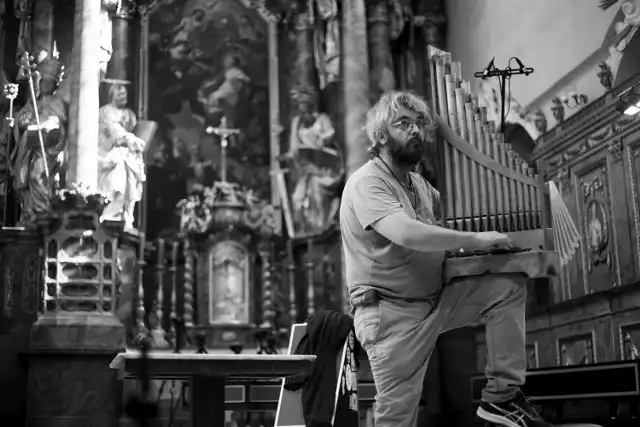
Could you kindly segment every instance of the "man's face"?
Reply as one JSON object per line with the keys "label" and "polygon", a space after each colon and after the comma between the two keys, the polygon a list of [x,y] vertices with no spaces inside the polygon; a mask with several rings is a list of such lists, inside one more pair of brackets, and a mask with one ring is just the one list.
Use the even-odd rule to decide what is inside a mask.
{"label": "man's face", "polygon": [[114,92],[113,97],[114,95],[113,101],[116,106],[122,108],[126,107],[128,100],[128,92],[126,86],[122,85],[118,85],[114,90]]}
{"label": "man's face", "polygon": [[407,109],[401,108],[391,119],[388,124],[388,128],[390,139],[387,144],[387,148],[389,153],[394,160],[401,164],[408,165],[417,165],[426,153],[426,144],[425,117],[419,113]]}

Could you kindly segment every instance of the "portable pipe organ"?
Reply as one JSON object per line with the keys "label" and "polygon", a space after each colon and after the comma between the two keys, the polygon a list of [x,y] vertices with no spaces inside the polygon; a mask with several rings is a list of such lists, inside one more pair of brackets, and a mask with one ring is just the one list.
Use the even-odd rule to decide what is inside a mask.
{"label": "portable pipe organ", "polygon": [[470,82],[462,80],[460,62],[451,62],[451,54],[429,45],[428,56],[432,77],[431,98],[438,129],[436,165],[441,196],[441,226],[462,231],[500,231],[509,235],[516,248],[506,251],[449,254],[444,269],[444,281],[447,282],[456,277],[493,273],[522,273],[534,278],[555,276],[559,270],[559,259],[554,247],[551,230],[548,188],[544,178],[544,164],[537,164],[537,170],[523,160],[505,144],[503,133],[497,131],[495,122],[487,120],[487,107],[479,105],[478,96],[470,91]]}

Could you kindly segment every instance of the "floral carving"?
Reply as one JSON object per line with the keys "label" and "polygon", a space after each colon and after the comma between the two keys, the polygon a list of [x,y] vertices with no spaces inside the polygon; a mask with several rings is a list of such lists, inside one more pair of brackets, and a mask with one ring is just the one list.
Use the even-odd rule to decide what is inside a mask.
{"label": "floral carving", "polygon": [[215,228],[226,226],[244,228],[263,236],[271,236],[279,232],[278,222],[279,212],[275,207],[260,200],[253,191],[242,189],[238,184],[226,182],[217,182],[211,187],[205,188],[202,192],[194,193],[179,202],[177,206],[180,212],[180,229],[183,233],[194,234],[205,234]]}
{"label": "floral carving", "polygon": [[54,196],[51,201],[53,210],[59,214],[73,210],[85,210],[101,214],[105,206],[109,203],[109,199],[105,195],[92,191],[86,186],[80,183],[70,185],[71,188],[59,190]]}
{"label": "floral carving", "polygon": [[583,194],[586,210],[584,217],[584,229],[587,236],[588,258],[588,269],[590,273],[596,265],[605,264],[611,266],[611,256],[608,245],[609,241],[609,221],[607,211],[601,199],[605,197],[605,191],[603,183],[599,176],[595,176],[590,181],[582,183]]}

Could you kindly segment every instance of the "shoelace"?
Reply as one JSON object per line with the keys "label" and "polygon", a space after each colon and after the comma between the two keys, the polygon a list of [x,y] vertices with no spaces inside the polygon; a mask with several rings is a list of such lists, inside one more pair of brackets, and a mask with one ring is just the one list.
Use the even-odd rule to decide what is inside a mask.
{"label": "shoelace", "polygon": [[[533,420],[539,419],[541,418],[535,409],[533,402],[526,397],[523,394],[517,402],[512,402],[511,405],[517,409],[521,413],[527,416]],[[525,404],[519,404],[520,402]]]}

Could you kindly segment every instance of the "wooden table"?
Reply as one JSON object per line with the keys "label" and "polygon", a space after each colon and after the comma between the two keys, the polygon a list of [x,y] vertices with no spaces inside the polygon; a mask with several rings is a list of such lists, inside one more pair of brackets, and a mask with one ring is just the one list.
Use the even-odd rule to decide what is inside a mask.
{"label": "wooden table", "polygon": [[[146,362],[146,371],[151,378],[189,379],[191,383],[191,395],[190,406],[192,427],[225,427],[225,381],[230,380],[255,379],[274,379],[309,372],[316,356],[250,355],[220,354],[192,354],[157,353],[151,352]],[[128,352],[117,354],[109,367],[119,370],[120,378],[135,378],[140,376],[141,368],[140,352]]]}

